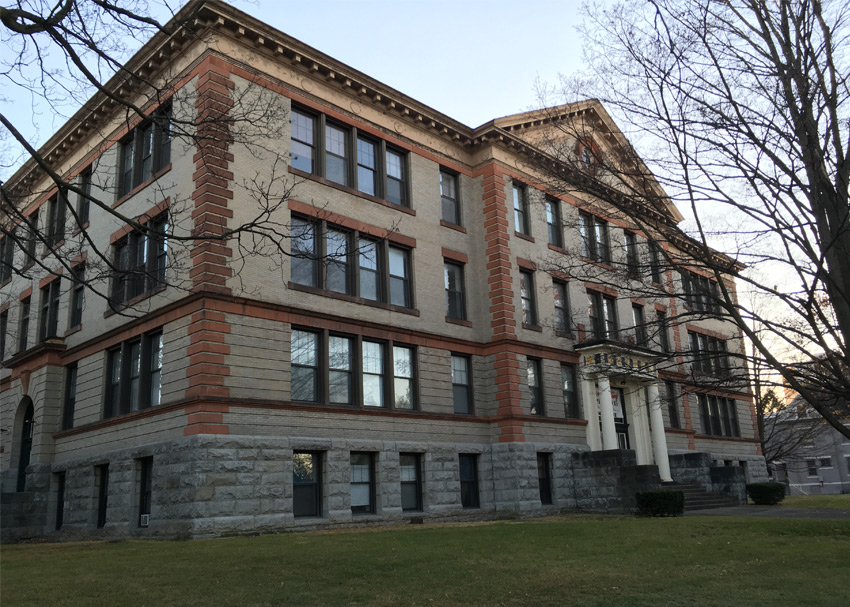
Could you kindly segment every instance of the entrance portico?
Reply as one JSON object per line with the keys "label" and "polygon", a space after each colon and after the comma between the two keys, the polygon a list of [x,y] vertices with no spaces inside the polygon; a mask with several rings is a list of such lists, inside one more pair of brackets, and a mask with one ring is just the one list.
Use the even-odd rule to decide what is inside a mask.
{"label": "entrance portico", "polygon": [[[656,356],[649,350],[634,348],[606,340],[586,343],[575,348],[582,354],[579,372],[580,389],[587,421],[587,440],[591,450],[634,448],[638,465],[657,464],[662,482],[672,482],[662,411],[657,383]],[[615,399],[618,406],[615,413]],[[619,435],[625,434],[624,441]]]}

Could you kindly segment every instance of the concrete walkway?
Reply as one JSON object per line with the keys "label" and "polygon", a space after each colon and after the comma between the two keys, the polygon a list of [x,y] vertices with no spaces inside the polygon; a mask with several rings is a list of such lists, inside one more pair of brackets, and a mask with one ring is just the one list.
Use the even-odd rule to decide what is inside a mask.
{"label": "concrete walkway", "polygon": [[741,516],[810,519],[845,519],[850,520],[850,510],[842,509],[821,509],[799,508],[789,508],[778,506],[743,505],[739,506],[700,510],[688,511],[683,514],[687,516]]}

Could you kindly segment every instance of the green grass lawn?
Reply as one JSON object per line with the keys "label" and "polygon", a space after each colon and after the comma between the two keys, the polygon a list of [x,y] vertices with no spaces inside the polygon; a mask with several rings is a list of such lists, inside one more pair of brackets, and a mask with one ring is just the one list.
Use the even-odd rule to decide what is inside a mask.
{"label": "green grass lawn", "polygon": [[2,547],[2,604],[12,606],[220,606],[313,606],[353,605],[508,606],[646,606],[849,605],[850,520],[811,520],[770,518],[704,517],[657,519],[574,515],[536,520],[467,525],[450,524],[386,528],[361,531],[297,533],[190,541],[129,541],[113,543],[35,544]]}
{"label": "green grass lawn", "polygon": [[835,509],[850,510],[850,494],[843,494],[839,495],[800,495],[786,496],[780,505],[785,507],[802,508],[812,508]]}

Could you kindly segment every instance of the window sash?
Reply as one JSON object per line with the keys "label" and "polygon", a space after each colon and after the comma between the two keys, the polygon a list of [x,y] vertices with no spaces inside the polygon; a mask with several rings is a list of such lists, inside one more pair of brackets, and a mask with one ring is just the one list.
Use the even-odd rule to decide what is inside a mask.
{"label": "window sash", "polygon": [[459,454],[459,471],[461,495],[461,503],[463,508],[480,508],[480,500],[478,482],[478,456],[470,454]]}
{"label": "window sash", "polygon": [[451,174],[441,170],[440,175],[441,209],[441,217],[446,222],[455,225],[461,225],[460,212],[457,190],[458,190],[457,183],[458,179],[456,175]]}
{"label": "window sash", "polygon": [[81,264],[72,269],[73,286],[71,294],[69,327],[73,328],[82,324],[82,316],[85,303],[85,265]]}
{"label": "window sash", "polygon": [[561,377],[562,391],[566,418],[579,419],[581,416],[579,404],[576,378],[575,367],[571,365],[561,365]]}
{"label": "window sash", "polygon": [[539,359],[529,357],[527,360],[527,382],[530,400],[530,413],[533,415],[545,415],[543,396],[542,392],[541,363]]}
{"label": "window sash", "polygon": [[553,280],[553,292],[555,312],[555,328],[557,333],[565,334],[570,333],[570,318],[568,300],[567,284],[561,281]]}
{"label": "window sash", "polygon": [[470,371],[470,361],[469,357],[457,355],[451,355],[451,375],[454,409],[454,413],[467,414],[472,412],[472,401],[470,393],[471,380]]}
{"label": "window sash", "polygon": [[563,237],[561,224],[560,203],[555,200],[547,200],[545,204],[546,206],[546,216],[547,220],[549,244],[558,247],[563,247]]}
{"label": "window sash", "polygon": [[466,320],[464,288],[463,266],[455,263],[448,262],[444,262],[444,273],[446,297],[446,315],[450,318],[462,320]]}
{"label": "window sash", "polygon": [[39,342],[57,336],[58,328],[58,315],[60,300],[60,278],[56,278],[48,285],[41,289],[41,311],[39,329]]}
{"label": "window sash", "polygon": [[421,475],[420,473],[421,467],[421,458],[419,454],[400,454],[399,460],[401,492],[401,503],[403,511],[422,511]]}
{"label": "window sash", "polygon": [[633,315],[633,322],[635,334],[635,341],[638,346],[647,346],[647,333],[643,306],[637,305],[633,305],[632,309]]}
{"label": "window sash", "polygon": [[526,192],[524,187],[516,184],[512,188],[513,198],[514,216],[516,232],[525,235],[529,235],[528,215],[527,210]]}
{"label": "window sash", "polygon": [[322,486],[322,454],[318,452],[308,452],[294,451],[293,456],[293,515],[296,517],[321,516],[322,506],[321,490]]}
{"label": "window sash", "polygon": [[375,513],[375,495],[374,464],[375,458],[373,453],[352,452],[350,458],[351,512],[356,513]]}
{"label": "window sash", "polygon": [[541,504],[548,505],[552,505],[551,460],[551,454],[545,453],[537,453],[537,465],[539,493]]}
{"label": "window sash", "polygon": [[536,305],[533,275],[530,271],[520,270],[520,290],[522,314],[522,320],[523,324],[536,327],[537,321]]}

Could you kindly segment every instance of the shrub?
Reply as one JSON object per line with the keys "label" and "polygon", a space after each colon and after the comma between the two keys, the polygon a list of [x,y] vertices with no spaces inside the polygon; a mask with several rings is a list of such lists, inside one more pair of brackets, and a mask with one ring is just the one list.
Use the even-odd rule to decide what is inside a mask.
{"label": "shrub", "polygon": [[639,514],[646,516],[679,516],[683,514],[684,510],[684,493],[681,491],[646,491],[636,493],[637,502]]}
{"label": "shrub", "polygon": [[780,503],[785,498],[785,488],[784,484],[776,482],[764,482],[760,483],[751,483],[746,486],[748,495],[756,505],[772,505]]}

